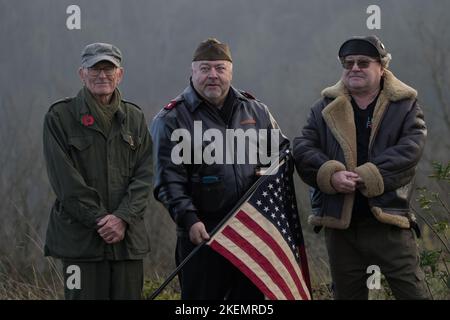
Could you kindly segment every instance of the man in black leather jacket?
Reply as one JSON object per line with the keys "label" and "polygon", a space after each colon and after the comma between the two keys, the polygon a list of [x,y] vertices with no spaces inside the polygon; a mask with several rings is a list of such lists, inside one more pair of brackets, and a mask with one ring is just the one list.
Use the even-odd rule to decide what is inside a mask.
{"label": "man in black leather jacket", "polygon": [[[258,152],[262,151],[261,146],[269,142],[264,155],[275,157],[279,150],[289,147],[289,141],[280,133],[276,122],[265,105],[246,92],[237,90],[231,86],[232,74],[232,61],[229,47],[215,39],[208,39],[200,44],[194,54],[192,65],[192,75],[190,84],[183,92],[160,111],[154,119],[151,126],[151,133],[154,143],[154,159],[155,163],[154,194],[155,198],[164,204],[177,226],[177,240],[176,259],[177,265],[192,251],[194,247],[210,237],[210,233],[234,206],[256,180],[259,168],[269,164],[251,160],[251,144]],[[263,295],[252,282],[228,261],[205,245],[183,268],[180,275],[182,299],[263,299]],[[238,144],[228,149],[231,140],[239,140],[247,133],[258,133],[267,129],[267,139],[250,142],[249,148],[239,149]],[[228,139],[230,132],[236,134],[237,138]],[[212,147],[216,147],[214,152],[206,152]],[[183,145],[187,147],[180,151]]]}
{"label": "man in black leather jacket", "polygon": [[[391,57],[377,36],[351,38],[342,44],[338,54],[344,70],[340,81],[334,86],[322,91],[322,98],[313,106],[307,123],[302,132],[302,136],[294,139],[294,153],[297,169],[302,179],[312,187],[312,214],[308,221],[318,228],[325,227],[325,235],[334,287],[334,294],[336,299],[368,299],[368,288],[378,288],[380,272],[384,274],[396,299],[427,299],[423,272],[420,268],[417,248],[411,228],[417,225],[409,207],[412,190],[412,181],[425,144],[426,128],[422,111],[417,102],[417,92],[396,78],[387,68]],[[368,272],[374,276],[368,279]]]}

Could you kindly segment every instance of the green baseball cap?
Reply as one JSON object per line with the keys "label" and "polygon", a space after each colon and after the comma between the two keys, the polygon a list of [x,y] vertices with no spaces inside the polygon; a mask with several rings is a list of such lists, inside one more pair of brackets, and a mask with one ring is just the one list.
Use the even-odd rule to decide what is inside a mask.
{"label": "green baseball cap", "polygon": [[93,43],[88,45],[83,49],[82,56],[81,66],[85,68],[91,67],[97,63],[101,61],[108,61],[112,63],[117,67],[121,66],[122,57],[122,53],[118,48],[111,44],[105,43]]}

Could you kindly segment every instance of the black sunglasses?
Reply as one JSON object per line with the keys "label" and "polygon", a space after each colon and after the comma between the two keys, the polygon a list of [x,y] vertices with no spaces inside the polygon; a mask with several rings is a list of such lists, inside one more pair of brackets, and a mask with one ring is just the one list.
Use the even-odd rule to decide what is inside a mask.
{"label": "black sunglasses", "polygon": [[363,59],[354,60],[352,59],[343,59],[342,58],[341,63],[344,69],[351,70],[356,62],[358,68],[363,69],[364,69],[368,68],[371,62],[378,62],[377,60]]}

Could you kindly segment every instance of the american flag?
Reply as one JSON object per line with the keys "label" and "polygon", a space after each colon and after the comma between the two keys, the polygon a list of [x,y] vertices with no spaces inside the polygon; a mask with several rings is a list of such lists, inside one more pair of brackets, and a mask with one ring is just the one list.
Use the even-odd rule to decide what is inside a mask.
{"label": "american flag", "polygon": [[225,257],[246,275],[264,294],[270,300],[311,300],[308,267],[299,217],[296,202],[294,185],[292,178],[293,166],[288,162],[292,161],[289,156],[276,165],[276,174],[263,176],[260,183],[247,199],[216,232],[207,243],[213,249]]}

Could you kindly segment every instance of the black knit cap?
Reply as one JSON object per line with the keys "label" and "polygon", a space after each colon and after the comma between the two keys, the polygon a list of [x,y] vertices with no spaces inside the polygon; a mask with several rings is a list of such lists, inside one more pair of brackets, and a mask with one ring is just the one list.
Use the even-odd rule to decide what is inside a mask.
{"label": "black knit cap", "polygon": [[232,62],[231,53],[228,45],[219,41],[214,38],[210,38],[200,43],[194,53],[192,61],[205,61],[226,60]]}
{"label": "black knit cap", "polygon": [[338,53],[340,58],[350,55],[363,55],[381,59],[385,57],[388,54],[383,44],[379,38],[374,35],[369,36],[356,36],[351,38],[343,43],[340,48]]}

